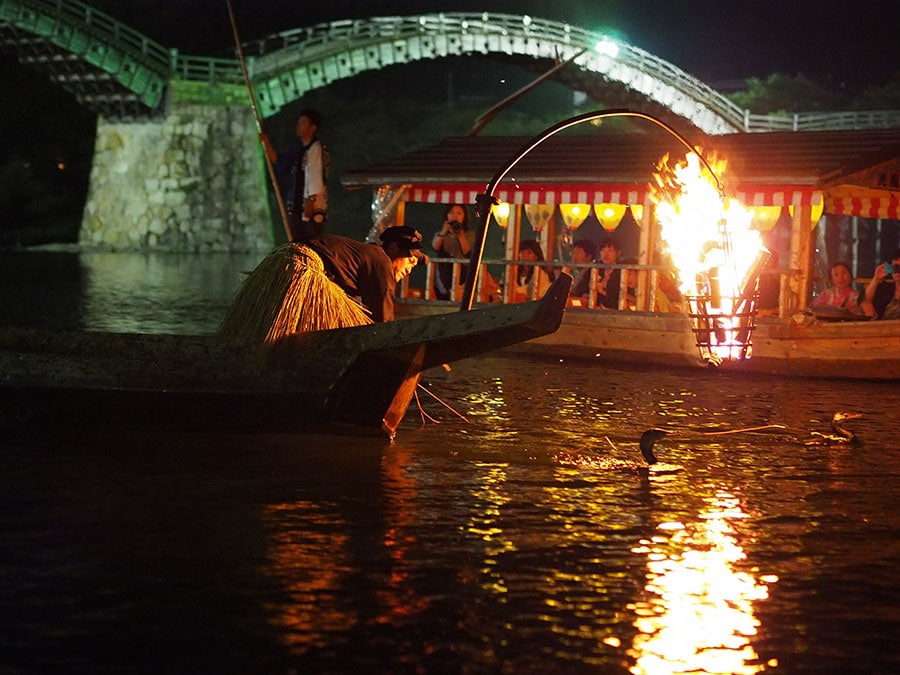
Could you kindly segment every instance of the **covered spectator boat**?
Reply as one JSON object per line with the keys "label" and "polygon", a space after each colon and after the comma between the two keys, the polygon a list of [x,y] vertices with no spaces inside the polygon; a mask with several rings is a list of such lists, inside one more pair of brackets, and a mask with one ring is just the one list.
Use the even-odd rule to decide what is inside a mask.
{"label": "covered spectator boat", "polygon": [[[631,132],[597,132],[556,136],[532,151],[496,186],[493,219],[499,226],[489,235],[481,265],[502,287],[490,295],[482,285],[475,293],[476,301],[512,302],[519,241],[530,237],[539,241],[548,261],[533,264],[554,271],[591,269],[595,284],[601,263],[573,264],[570,253],[573,241],[585,237],[597,243],[612,235],[637,261],[614,265],[623,274],[632,269],[637,280],[630,298],[623,288],[618,311],[600,308],[593,295],[571,300],[560,330],[521,347],[567,356],[578,354],[605,361],[692,367],[720,364],[720,370],[820,377],[892,379],[900,378],[900,320],[870,320],[860,315],[815,315],[806,310],[812,295],[826,283],[828,266],[841,259],[850,263],[861,289],[877,265],[888,260],[897,246],[900,221],[900,130],[770,132],[691,137],[703,155],[724,158],[728,165],[721,191],[751,213],[749,225],[771,255],[760,270],[752,312],[752,328],[738,345],[710,345],[703,312],[682,293],[675,302],[663,281],[677,273],[678,259],[662,255],[670,250],[660,226],[655,177],[666,156],[683,158],[686,149],[671,136],[649,125],[636,125]],[[498,157],[510,156],[529,139],[510,137],[459,137],[341,176],[345,187],[374,189],[375,230],[386,223],[414,225],[427,234],[435,204],[474,204]],[[411,316],[452,311],[463,293],[460,285],[449,302],[437,300],[433,291],[434,266],[447,260],[433,258],[425,276],[413,276],[402,285],[399,311]],[[449,260],[460,267],[470,260]]]}

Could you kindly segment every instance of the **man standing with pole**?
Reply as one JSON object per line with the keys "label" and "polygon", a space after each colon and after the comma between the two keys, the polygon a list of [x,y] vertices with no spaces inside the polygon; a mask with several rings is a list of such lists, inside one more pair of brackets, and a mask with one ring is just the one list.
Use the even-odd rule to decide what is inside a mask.
{"label": "man standing with pole", "polygon": [[290,159],[284,161],[294,168],[292,198],[289,213],[282,198],[274,165],[277,156],[262,128],[262,123],[243,51],[231,2],[226,0],[236,48],[260,139],[263,146],[267,167],[275,194],[286,235],[289,241],[307,241],[323,232],[325,215],[327,210],[327,197],[325,187],[328,168],[328,153],[317,137],[317,131],[322,118],[317,111],[302,111],[296,129],[302,145],[292,163]]}
{"label": "man standing with pole", "polygon": [[261,132],[260,137],[268,159],[275,164],[276,174],[291,173],[291,189],[288,194],[287,209],[291,240],[302,242],[308,241],[323,233],[327,207],[327,175],[329,167],[329,156],[327,150],[318,138],[318,131],[321,124],[321,115],[317,110],[305,109],[299,115],[295,130],[300,142],[281,153],[276,153],[267,136]]}

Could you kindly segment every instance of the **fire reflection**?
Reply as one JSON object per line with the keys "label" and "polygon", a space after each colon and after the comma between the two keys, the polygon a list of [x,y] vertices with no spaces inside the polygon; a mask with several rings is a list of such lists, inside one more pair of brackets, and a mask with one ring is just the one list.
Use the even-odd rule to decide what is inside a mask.
{"label": "fire reflection", "polygon": [[356,623],[357,618],[352,610],[341,607],[337,600],[342,578],[350,564],[347,554],[347,538],[344,527],[313,502],[299,501],[285,504],[270,504],[265,508],[264,521],[271,532],[266,563],[262,568],[266,575],[278,582],[281,592],[264,606],[283,643],[294,653],[303,653],[312,647],[327,645],[330,633],[344,630]]}
{"label": "fire reflection", "polygon": [[496,561],[502,554],[516,550],[515,544],[509,539],[500,522],[501,508],[511,500],[507,493],[508,467],[505,463],[481,463],[479,467],[482,473],[482,477],[477,485],[473,486],[472,493],[481,507],[473,510],[466,528],[469,534],[481,540],[484,552],[483,566],[479,571],[483,588],[492,594],[507,594],[507,581],[502,573],[498,571]]}
{"label": "fire reflection", "polygon": [[401,625],[427,609],[428,603],[416,590],[411,580],[413,564],[410,560],[410,549],[417,544],[414,528],[416,513],[415,497],[418,492],[415,478],[409,474],[407,467],[412,463],[408,449],[397,447],[394,452],[386,453],[383,459],[382,472],[386,501],[386,517],[384,537],[384,547],[390,562],[390,571],[386,587],[379,594],[379,612],[375,620],[379,623]]}
{"label": "fire reflection", "polygon": [[[268,534],[266,560],[261,569],[277,590],[264,605],[269,621],[277,630],[279,638],[292,654],[301,655],[315,648],[326,648],[334,643],[335,635],[345,633],[367,623],[400,627],[408,624],[428,608],[429,600],[416,590],[412,576],[413,563],[409,559],[417,544],[414,528],[417,512],[415,499],[418,492],[415,478],[405,469],[410,463],[409,452],[399,447],[383,456],[381,468],[381,484],[377,494],[384,500],[378,508],[373,508],[374,500],[360,500],[360,507],[308,500],[266,505],[263,518]],[[365,567],[372,564],[372,550],[380,550],[376,568],[389,570],[384,579],[368,579]],[[348,587],[354,589],[354,602],[347,602]]]}
{"label": "fire reflection", "polygon": [[733,521],[745,517],[738,499],[726,493],[721,493],[710,499],[709,509],[700,515],[697,523],[687,527],[675,521],[659,524],[660,535],[641,541],[633,552],[647,557],[647,599],[628,606],[637,615],[634,624],[638,631],[628,652],[636,660],[631,672],[637,675],[664,673],[716,673],[751,674],[776,666],[776,662],[762,663],[751,643],[760,623],[754,613],[754,604],[768,597],[768,584],[777,581],[776,577],[758,577],[736,568],[745,555],[734,533]]}

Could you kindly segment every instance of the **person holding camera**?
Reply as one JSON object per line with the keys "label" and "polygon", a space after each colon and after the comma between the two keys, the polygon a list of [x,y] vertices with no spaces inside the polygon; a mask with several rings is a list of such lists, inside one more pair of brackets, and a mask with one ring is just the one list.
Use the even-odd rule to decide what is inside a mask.
{"label": "person holding camera", "polygon": [[881,264],[875,268],[872,279],[866,288],[862,308],[866,315],[872,317],[880,319],[895,319],[900,318],[900,249],[897,249],[891,258],[891,262]]}
{"label": "person holding camera", "polygon": [[[442,257],[451,258],[468,258],[475,243],[475,232],[470,229],[468,211],[465,206],[458,204],[449,204],[445,210],[441,229],[434,236],[432,242],[433,249]],[[438,263],[434,281],[434,287],[437,298],[441,300],[450,300],[453,283],[453,273],[454,263],[443,262]],[[466,283],[467,265],[460,265],[460,270],[457,279],[457,285]]]}

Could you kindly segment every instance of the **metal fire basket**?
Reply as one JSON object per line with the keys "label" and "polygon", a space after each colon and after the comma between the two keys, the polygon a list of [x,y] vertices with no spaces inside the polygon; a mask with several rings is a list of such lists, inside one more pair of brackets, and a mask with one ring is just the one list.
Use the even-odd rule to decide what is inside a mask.
{"label": "metal fire basket", "polygon": [[738,361],[750,358],[752,351],[752,336],[756,325],[759,291],[759,277],[771,258],[770,251],[763,249],[758,255],[745,280],[741,294],[736,297],[723,297],[718,294],[718,274],[709,274],[706,292],[686,296],[688,311],[700,357],[711,365],[718,365],[725,361]]}
{"label": "metal fire basket", "polygon": [[[687,296],[688,309],[696,344],[701,358],[714,366],[726,361],[737,361],[749,358],[752,350],[752,335],[754,330],[757,311],[758,294],[755,290],[752,294],[736,298],[718,298],[708,295]],[[734,307],[732,311],[722,311],[724,306]]]}

